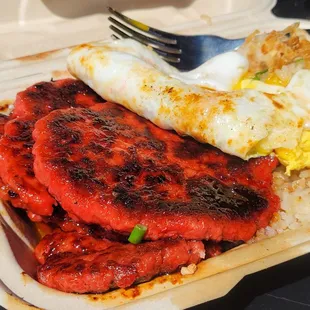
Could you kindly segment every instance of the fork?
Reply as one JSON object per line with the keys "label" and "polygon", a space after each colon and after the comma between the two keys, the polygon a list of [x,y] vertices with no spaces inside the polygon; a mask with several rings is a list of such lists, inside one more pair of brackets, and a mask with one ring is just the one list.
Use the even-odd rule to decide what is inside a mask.
{"label": "fork", "polygon": [[[113,36],[115,39],[124,38],[130,38],[150,47],[162,58],[173,66],[182,71],[188,71],[194,69],[209,59],[221,53],[233,50],[240,46],[244,42],[244,38],[238,39],[227,39],[219,36],[211,35],[199,35],[187,36],[174,34],[166,32],[153,28],[133,19],[132,19],[109,7],[108,9],[111,14],[117,18],[117,19],[111,16],[107,19],[112,23],[109,28],[114,32]],[[137,31],[131,28],[139,30]]]}

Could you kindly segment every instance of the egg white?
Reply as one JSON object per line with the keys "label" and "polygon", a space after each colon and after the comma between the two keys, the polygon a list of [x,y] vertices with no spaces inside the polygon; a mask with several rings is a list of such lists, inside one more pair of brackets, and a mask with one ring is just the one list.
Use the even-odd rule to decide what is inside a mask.
{"label": "egg white", "polygon": [[[181,73],[162,60],[158,55],[148,48],[129,39],[105,43],[82,45],[72,50],[68,58],[68,68],[71,73],[86,83],[105,99],[122,105],[165,129],[173,129],[182,134],[191,136],[202,142],[209,143],[219,148],[225,152],[246,159],[262,155],[257,149],[257,145],[267,153],[278,147],[285,147],[292,148],[296,146],[303,130],[297,124],[303,123],[306,113],[303,107],[298,104],[292,104],[291,97],[295,96],[292,91],[267,96],[261,91],[250,89],[245,89],[238,91],[230,91],[235,83],[247,70],[247,60],[236,52],[230,52],[216,57],[195,70],[185,73]],[[214,88],[221,91],[210,91],[204,88]]]}

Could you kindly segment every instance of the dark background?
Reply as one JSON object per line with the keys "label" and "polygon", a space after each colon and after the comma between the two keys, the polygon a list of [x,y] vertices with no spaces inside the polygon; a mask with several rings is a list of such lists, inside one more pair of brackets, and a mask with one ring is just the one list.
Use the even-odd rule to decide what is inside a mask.
{"label": "dark background", "polygon": [[[290,261],[246,277],[241,281],[226,296],[189,309],[192,310],[231,310],[245,309],[248,310],[271,310],[275,309],[288,310],[310,310],[310,253]],[[310,19],[310,0],[279,0],[273,12],[276,16],[285,17]],[[4,310],[1,306],[0,310]]]}
{"label": "dark background", "polygon": [[287,310],[303,310],[310,309],[310,253],[290,261],[246,277],[233,289],[225,296],[207,303],[189,309],[192,310],[231,310],[229,309],[237,310],[241,309],[252,310],[272,310],[276,309]]}

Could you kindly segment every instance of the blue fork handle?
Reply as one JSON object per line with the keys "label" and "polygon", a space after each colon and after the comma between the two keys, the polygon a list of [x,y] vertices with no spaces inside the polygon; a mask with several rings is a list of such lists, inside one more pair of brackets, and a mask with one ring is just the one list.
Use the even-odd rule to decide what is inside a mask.
{"label": "blue fork handle", "polygon": [[[205,56],[205,51],[208,51],[208,57],[209,59],[224,52],[227,52],[235,49],[240,46],[244,42],[244,38],[240,39],[229,40],[221,38],[216,36],[212,37],[212,40],[206,40],[205,36],[201,35],[202,36],[197,36],[193,37],[189,36],[186,37],[186,42],[189,46],[192,44],[196,44],[196,50],[194,55],[190,50],[181,46],[182,52],[182,56],[185,59],[190,59],[193,66],[195,68],[202,64],[206,61]],[[182,67],[178,68],[182,71]],[[179,64],[182,65],[182,62]]]}
{"label": "blue fork handle", "polygon": [[[184,36],[186,39],[186,43],[189,47],[192,43],[196,45],[196,53],[193,54],[190,49],[180,46],[182,50],[182,54],[185,59],[190,59],[194,69],[195,68],[202,64],[207,60],[221,53],[230,51],[235,49],[242,45],[245,39],[244,38],[238,39],[227,40],[220,37],[214,36],[213,35],[212,40],[207,40],[203,34],[198,36]],[[182,68],[182,61],[177,68],[182,71],[187,71],[189,68]],[[205,60],[205,51],[208,50],[208,54],[209,58]],[[310,35],[310,29],[305,29],[309,33]]]}

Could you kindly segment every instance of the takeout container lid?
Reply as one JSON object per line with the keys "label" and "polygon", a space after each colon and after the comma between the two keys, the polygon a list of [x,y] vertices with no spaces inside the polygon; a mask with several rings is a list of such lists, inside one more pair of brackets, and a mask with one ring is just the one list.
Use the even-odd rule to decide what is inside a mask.
{"label": "takeout container lid", "polygon": [[[111,6],[131,17],[154,27],[173,32],[191,35],[196,34],[215,34],[230,38],[244,37],[256,29],[267,31],[281,29],[299,20],[277,18],[270,13],[277,0],[158,0],[154,1],[136,0],[90,0],[86,1],[70,0],[9,0],[0,0],[0,100],[13,100],[17,92],[34,83],[44,80],[67,77],[66,62],[69,47],[80,43],[106,39],[111,35],[107,18],[107,6]],[[79,296],[57,292],[42,286],[25,274],[15,259],[21,258],[16,251],[12,251],[5,235],[9,228],[4,230],[0,226],[0,305],[10,309],[33,309],[20,300],[23,299],[42,308],[53,309],[89,309],[115,307],[130,309],[158,309],[158,305],[163,309],[179,309],[207,301],[224,295],[246,275],[272,266],[310,252],[310,228],[306,227],[279,235],[273,238],[250,245],[237,248],[224,254],[201,263],[196,274],[182,278],[179,282],[172,284],[170,280],[141,285],[142,293],[136,298],[127,297],[130,291],[121,290],[102,295],[112,297],[99,297],[95,300],[90,296]],[[15,233],[26,246],[31,247],[31,242],[23,236],[25,231],[19,227],[0,202],[0,211]],[[301,21],[301,27],[310,29],[310,21]],[[153,289],[143,289],[153,284]]]}

